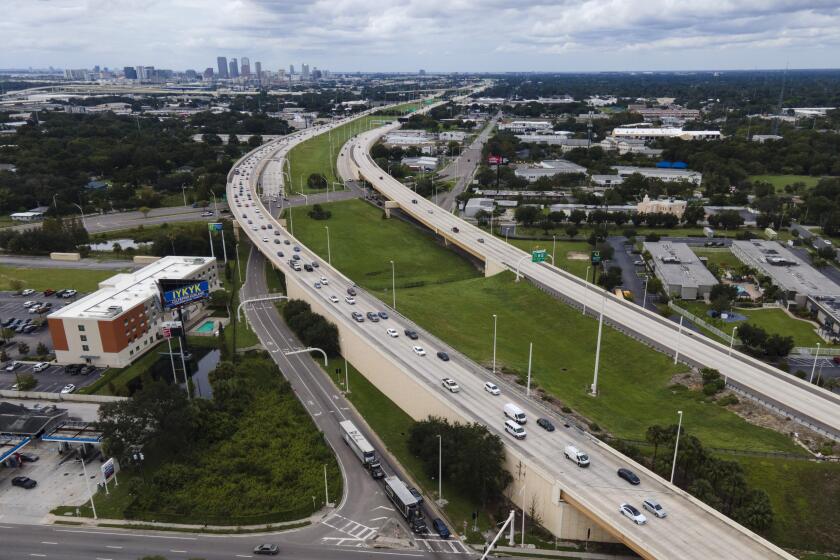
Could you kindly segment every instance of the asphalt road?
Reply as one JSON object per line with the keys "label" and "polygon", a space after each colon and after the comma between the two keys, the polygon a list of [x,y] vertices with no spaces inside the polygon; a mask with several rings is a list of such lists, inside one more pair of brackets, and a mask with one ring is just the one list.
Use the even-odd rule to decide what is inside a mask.
{"label": "asphalt road", "polygon": [[128,268],[135,269],[146,265],[134,263],[132,260],[100,260],[88,258],[81,259],[78,261],[63,261],[53,260],[48,257],[18,256],[0,255],[0,265],[28,268],[45,268],[78,269],[119,270]]}
{"label": "asphalt road", "polygon": [[[139,211],[96,214],[86,214],[83,220],[83,224],[89,233],[98,233],[135,228],[141,225],[148,226],[159,225],[166,223],[192,221],[212,221],[220,219],[218,215],[208,216],[201,216],[206,210],[202,208],[193,208],[189,206],[178,206],[152,209],[146,217]],[[13,226],[11,228],[22,231],[41,227],[39,222]],[[227,207],[219,203],[219,211]],[[209,209],[213,209],[212,202]]]}

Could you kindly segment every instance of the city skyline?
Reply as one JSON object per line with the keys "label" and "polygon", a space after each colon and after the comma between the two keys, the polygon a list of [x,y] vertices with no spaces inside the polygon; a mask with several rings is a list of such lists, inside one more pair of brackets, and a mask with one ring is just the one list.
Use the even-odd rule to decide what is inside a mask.
{"label": "city skyline", "polygon": [[155,1],[141,7],[127,4],[118,11],[99,10],[79,0],[58,0],[48,12],[42,4],[11,0],[10,11],[0,26],[6,44],[0,56],[0,68],[44,67],[77,68],[98,65],[119,68],[139,61],[155,67],[204,71],[222,52],[261,61],[264,69],[275,71],[293,61],[307,60],[310,65],[344,71],[412,71],[422,67],[431,72],[720,70],[836,67],[840,56],[840,4],[835,0],[736,2],[721,0],[676,7],[666,0],[628,1],[615,6],[608,0],[573,0],[552,4],[503,0],[453,3],[385,0],[368,4],[350,0],[331,6],[300,0],[279,6],[265,0],[219,1],[211,11],[191,0]]}

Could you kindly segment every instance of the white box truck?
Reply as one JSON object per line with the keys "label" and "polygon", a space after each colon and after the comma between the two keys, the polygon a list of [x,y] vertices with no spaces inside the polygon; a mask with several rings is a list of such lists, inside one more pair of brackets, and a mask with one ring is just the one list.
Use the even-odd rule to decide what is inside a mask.
{"label": "white box truck", "polygon": [[580,467],[584,468],[589,466],[590,462],[588,455],[584,453],[577,448],[573,445],[567,445],[564,450],[564,454],[566,458],[576,463]]}

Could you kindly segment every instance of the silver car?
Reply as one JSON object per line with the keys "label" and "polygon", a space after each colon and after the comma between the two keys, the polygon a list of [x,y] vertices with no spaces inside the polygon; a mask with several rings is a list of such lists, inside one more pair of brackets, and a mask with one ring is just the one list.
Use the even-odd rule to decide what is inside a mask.
{"label": "silver car", "polygon": [[643,505],[644,509],[648,511],[654,515],[658,518],[663,518],[667,517],[667,513],[661,505],[654,499],[648,498],[643,501]]}

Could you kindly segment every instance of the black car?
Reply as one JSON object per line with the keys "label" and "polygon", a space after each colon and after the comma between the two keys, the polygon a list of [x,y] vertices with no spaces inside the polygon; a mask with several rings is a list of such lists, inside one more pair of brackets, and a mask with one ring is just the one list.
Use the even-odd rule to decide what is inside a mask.
{"label": "black car", "polygon": [[437,353],[437,357],[443,361],[449,361],[450,359],[447,353],[442,351],[438,351]]}
{"label": "black car", "polygon": [[65,374],[72,375],[78,375],[82,366],[79,364],[69,364],[64,367],[64,370]]}
{"label": "black car", "polygon": [[380,464],[374,464],[376,465],[371,465],[370,470],[371,475],[373,479],[380,479],[384,478],[385,474]]}
{"label": "black car", "polygon": [[39,460],[39,456],[29,453],[19,453],[18,455],[23,462],[28,462],[33,463]]}
{"label": "black car", "polygon": [[617,472],[618,476],[633,485],[640,485],[640,480],[636,474],[632,471],[626,468],[619,468]]}
{"label": "black car", "polygon": [[379,318],[385,320],[386,320],[390,317],[388,315],[385,311],[379,311],[378,314]]}
{"label": "black car", "polygon": [[62,297],[67,290],[65,289],[61,289],[54,292],[53,295],[58,298]]}
{"label": "black car", "polygon": [[550,432],[551,432],[555,431],[555,427],[551,421],[545,418],[540,418],[537,420],[537,424],[544,429]]}
{"label": "black car", "polygon": [[[82,375],[87,375],[96,371],[96,367],[92,365],[86,365],[82,366],[79,372]],[[190,353],[186,353],[185,355],[185,359],[191,359],[191,357]]]}
{"label": "black car", "polygon": [[25,489],[31,489],[37,487],[37,482],[27,477],[23,476],[20,476],[12,478],[12,485],[15,486],[21,487]]}
{"label": "black car", "polygon": [[313,261],[312,264],[312,265],[314,268],[318,268],[319,267],[319,263],[317,261]]}
{"label": "black car", "polygon": [[304,264],[304,270],[308,272],[312,272],[314,270],[312,266],[309,264]]}
{"label": "black car", "polygon": [[290,245],[290,240],[286,239],[284,241],[285,246],[286,245]]}
{"label": "black car", "polygon": [[351,296],[356,296],[357,294],[357,292],[351,287],[349,288],[347,288],[347,294]]}
{"label": "black car", "polygon": [[366,317],[372,322],[378,322],[379,318],[377,314],[373,312],[367,312]]}
{"label": "black car", "polygon": [[253,549],[253,553],[259,555],[275,555],[279,554],[279,547],[275,544],[260,544]]}
{"label": "black car", "polygon": [[420,336],[414,331],[409,329],[405,329],[404,333],[409,339],[413,340],[417,340]]}
{"label": "black car", "polygon": [[284,255],[283,251],[277,251],[277,256],[283,259]]}

